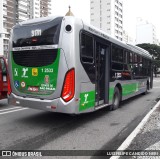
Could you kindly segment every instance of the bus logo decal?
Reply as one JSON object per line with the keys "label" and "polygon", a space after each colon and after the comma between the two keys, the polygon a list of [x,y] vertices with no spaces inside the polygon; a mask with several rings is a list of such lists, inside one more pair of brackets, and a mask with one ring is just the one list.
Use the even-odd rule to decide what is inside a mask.
{"label": "bus logo decal", "polygon": [[28,91],[34,92],[38,92],[38,87],[28,87]]}
{"label": "bus logo decal", "polygon": [[22,69],[23,73],[22,77],[24,78],[28,78],[28,76],[26,76],[26,74],[28,70],[28,68],[24,68]]}
{"label": "bus logo decal", "polygon": [[88,103],[87,99],[89,94],[86,94],[84,95],[85,99],[84,103]]}
{"label": "bus logo decal", "polygon": [[46,84],[49,84],[49,76],[47,75],[45,75],[45,79],[44,80]]}
{"label": "bus logo decal", "polygon": [[14,68],[14,76],[18,76],[18,68]]}
{"label": "bus logo decal", "polygon": [[23,89],[26,85],[26,83],[25,82],[21,82],[21,86]]}
{"label": "bus logo decal", "polygon": [[38,76],[38,69],[36,68],[32,68],[32,76]]}
{"label": "bus logo decal", "polygon": [[14,81],[14,84],[17,89],[19,86],[19,81]]}

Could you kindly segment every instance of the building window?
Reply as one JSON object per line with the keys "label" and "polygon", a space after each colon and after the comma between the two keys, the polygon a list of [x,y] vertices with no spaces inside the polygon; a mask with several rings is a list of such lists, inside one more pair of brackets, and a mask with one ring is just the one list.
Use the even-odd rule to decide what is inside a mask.
{"label": "building window", "polygon": [[119,10],[122,14],[122,9],[119,8]]}
{"label": "building window", "polygon": [[116,27],[119,28],[119,26],[120,25],[116,24]]}
{"label": "building window", "polygon": [[119,5],[122,6],[122,3],[119,2]]}
{"label": "building window", "polygon": [[115,20],[118,21],[118,19],[119,18],[115,17]]}
{"label": "building window", "polygon": [[123,21],[119,20],[120,24],[122,24],[122,22]]}
{"label": "building window", "polygon": [[119,16],[120,17],[122,18],[122,15],[120,13]]}
{"label": "building window", "polygon": [[118,11],[118,6],[116,5],[115,6],[115,7]]}

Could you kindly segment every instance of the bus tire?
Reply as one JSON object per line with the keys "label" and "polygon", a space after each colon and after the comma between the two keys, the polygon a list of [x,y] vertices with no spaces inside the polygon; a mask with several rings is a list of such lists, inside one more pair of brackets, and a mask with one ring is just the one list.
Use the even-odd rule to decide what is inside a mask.
{"label": "bus tire", "polygon": [[147,82],[146,85],[146,89],[144,93],[141,94],[146,95],[148,93],[149,87],[149,82]]}
{"label": "bus tire", "polygon": [[120,99],[121,95],[119,90],[118,87],[115,87],[112,101],[112,105],[110,106],[110,110],[115,110],[119,107],[120,103]]}

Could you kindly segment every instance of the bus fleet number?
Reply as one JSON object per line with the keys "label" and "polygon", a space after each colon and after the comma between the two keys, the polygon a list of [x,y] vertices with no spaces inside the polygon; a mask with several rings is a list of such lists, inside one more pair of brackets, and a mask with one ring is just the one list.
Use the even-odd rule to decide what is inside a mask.
{"label": "bus fleet number", "polygon": [[47,73],[53,73],[53,68],[47,68],[43,69],[42,67],[42,72]]}

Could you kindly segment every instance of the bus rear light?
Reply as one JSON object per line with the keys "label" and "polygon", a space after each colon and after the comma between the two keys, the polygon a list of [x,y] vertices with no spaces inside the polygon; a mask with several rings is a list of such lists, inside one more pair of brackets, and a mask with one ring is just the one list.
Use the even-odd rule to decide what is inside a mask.
{"label": "bus rear light", "polygon": [[9,75],[8,74],[7,81],[8,93],[6,94],[10,95],[12,91],[10,81]]}
{"label": "bus rear light", "polygon": [[32,42],[37,42],[39,40],[36,38],[32,38]]}
{"label": "bus rear light", "polygon": [[72,69],[70,70],[66,73],[66,75],[64,81],[62,92],[61,96],[64,101],[67,102],[71,100],[74,96],[75,92],[75,71],[76,70]]}

